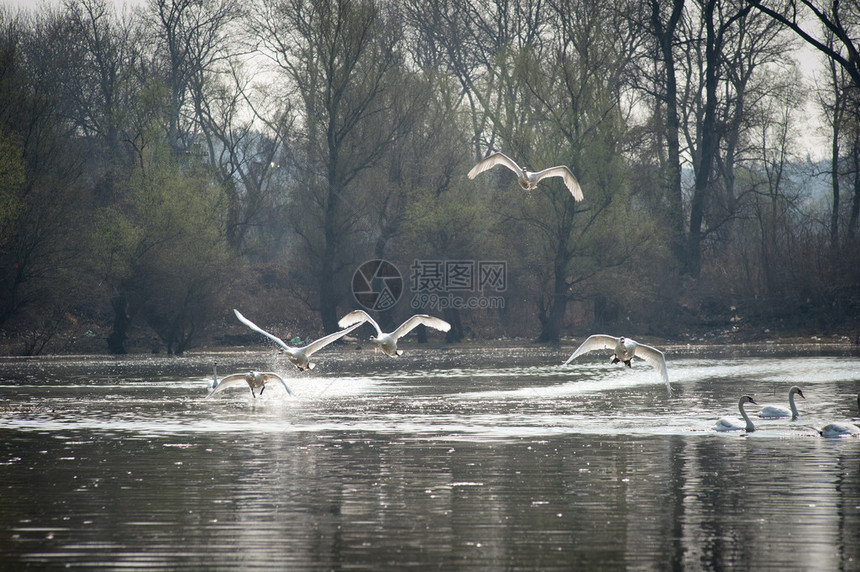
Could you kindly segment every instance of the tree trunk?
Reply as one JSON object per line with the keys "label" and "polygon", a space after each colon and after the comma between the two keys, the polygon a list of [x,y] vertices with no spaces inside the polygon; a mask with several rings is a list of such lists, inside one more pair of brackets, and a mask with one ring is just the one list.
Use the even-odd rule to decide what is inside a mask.
{"label": "tree trunk", "polygon": [[665,93],[664,102],[666,109],[666,134],[667,162],[665,169],[668,209],[667,218],[671,236],[673,251],[678,261],[683,264],[685,259],[684,236],[684,216],[682,198],[682,185],[680,151],[680,120],[677,107],[677,87],[675,62],[673,48],[676,27],[684,8],[684,0],[674,0],[672,13],[665,28],[660,17],[659,1],[652,0],[651,11],[652,32],[658,41],[665,69]]}
{"label": "tree trunk", "polygon": [[323,216],[323,235],[324,241],[319,280],[320,311],[324,332],[328,334],[337,330],[337,308],[339,300],[339,290],[336,283],[336,275],[337,255],[340,248],[340,234],[338,230],[338,218],[340,198],[344,190],[340,183],[338,163],[338,150],[333,133],[334,125],[330,123],[327,130],[328,150],[328,184],[327,199]]}
{"label": "tree trunk", "polygon": [[848,239],[852,241],[855,237],[860,216],[860,132],[855,136],[852,153],[854,168],[854,175],[853,196],[847,232]]}
{"label": "tree trunk", "polygon": [[114,313],[113,329],[107,339],[108,348],[111,354],[123,354],[127,353],[124,344],[131,321],[127,298],[121,294],[112,299],[111,303]]}
{"label": "tree trunk", "polygon": [[838,255],[839,249],[839,220],[840,198],[840,191],[838,167],[839,159],[839,123],[834,117],[832,138],[831,145],[831,172],[832,194],[832,206],[830,226],[830,233],[831,251],[835,259]]}
{"label": "tree trunk", "polygon": [[717,36],[714,25],[714,15],[716,0],[708,0],[704,6],[704,16],[706,24],[705,79],[705,111],[701,131],[698,158],[696,166],[694,191],[691,203],[690,225],[684,269],[684,273],[693,277],[698,277],[701,270],[701,244],[703,237],[704,210],[710,189],[713,166],[719,135],[716,128],[717,87],[719,59],[719,49]]}
{"label": "tree trunk", "polygon": [[443,312],[444,319],[452,326],[446,334],[445,343],[458,343],[463,339],[464,333],[461,318],[460,310],[455,308],[446,308]]}
{"label": "tree trunk", "polygon": [[568,287],[565,274],[565,265],[560,264],[558,260],[555,266],[555,277],[552,297],[550,303],[549,308],[542,308],[538,316],[541,323],[541,332],[537,341],[543,343],[559,343],[568,301]]}

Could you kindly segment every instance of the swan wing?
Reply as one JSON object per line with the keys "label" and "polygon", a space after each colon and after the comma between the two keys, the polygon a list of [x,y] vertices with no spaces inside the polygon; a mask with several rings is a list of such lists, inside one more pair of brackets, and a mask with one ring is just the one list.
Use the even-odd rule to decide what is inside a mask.
{"label": "swan wing", "polygon": [[361,324],[365,322],[371,323],[377,331],[377,335],[380,336],[383,334],[377,323],[366,311],[358,309],[351,312],[340,319],[338,323],[338,327],[345,328],[357,324]]}
{"label": "swan wing", "polygon": [[591,351],[605,349],[615,349],[619,339],[612,336],[600,334],[596,334],[588,337],[573,353],[563,364],[564,366],[574,359],[583,354]]}
{"label": "swan wing", "polygon": [[358,327],[365,322],[361,321],[347,328],[325,336],[299,349],[301,351],[308,357],[317,351],[337,340]]}
{"label": "swan wing", "polygon": [[210,392],[206,397],[206,399],[221,391],[231,387],[242,384],[248,385],[245,374],[232,374],[222,379]]}
{"label": "swan wing", "polygon": [[261,372],[262,379],[264,384],[277,381],[282,385],[289,395],[293,395],[292,393],[281,376],[273,372]]}
{"label": "swan wing", "polygon": [[416,314],[409,318],[394,331],[391,335],[396,340],[407,334],[417,326],[422,324],[440,331],[446,332],[450,330],[450,324],[444,320],[425,314]]}
{"label": "swan wing", "polygon": [[730,418],[725,417],[718,420],[714,426],[715,431],[734,431],[743,429],[744,427],[738,424],[737,421]]}
{"label": "swan wing", "polygon": [[283,340],[272,334],[264,330],[246,318],[237,309],[233,309],[236,316],[240,321],[251,329],[269,338],[289,352],[294,349],[286,344]]}
{"label": "swan wing", "polygon": [[837,422],[835,423],[831,423],[818,430],[819,434],[825,437],[836,437],[843,436],[860,435],[860,428],[850,423],[845,423]]}
{"label": "swan wing", "polygon": [[671,397],[672,391],[669,381],[665,357],[662,351],[650,346],[639,343],[636,344],[635,355],[643,359],[650,365],[658,369],[663,380],[666,385],[669,394]]}
{"label": "swan wing", "polygon": [[567,166],[557,166],[542,170],[534,174],[536,183],[545,178],[552,177],[562,177],[565,184],[573,197],[577,201],[582,201],[584,197],[581,187],[577,179]]}
{"label": "swan wing", "polygon": [[761,418],[775,418],[790,417],[792,412],[788,409],[780,406],[772,405],[764,405],[757,415]]}
{"label": "swan wing", "polygon": [[469,179],[472,179],[479,174],[499,164],[504,165],[519,176],[522,172],[522,169],[511,159],[502,153],[498,152],[487,157],[478,163],[469,171],[467,175]]}

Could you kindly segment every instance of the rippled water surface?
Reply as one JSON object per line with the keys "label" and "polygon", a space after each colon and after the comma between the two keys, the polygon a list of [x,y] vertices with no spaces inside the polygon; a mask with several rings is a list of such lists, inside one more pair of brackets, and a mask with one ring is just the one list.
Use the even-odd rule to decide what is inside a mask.
{"label": "rippled water surface", "polygon": [[[850,349],[825,355],[807,351],[787,355],[736,348],[698,354],[682,348],[667,353],[674,394],[670,398],[656,373],[642,362],[629,369],[598,356],[561,366],[571,349],[431,348],[407,346],[401,359],[342,347],[323,350],[313,372],[299,372],[269,350],[193,355],[189,357],[0,359],[0,558],[6,569],[55,567],[115,569],[561,569],[689,569],[860,570],[860,438],[824,439],[814,429],[835,420],[858,420],[860,354]],[[720,416],[739,417],[737,398],[748,393],[760,403],[786,404],[791,385],[803,388],[799,421],[757,419],[758,406],[747,406],[758,429],[752,433],[717,433],[711,428]],[[296,396],[272,385],[258,399],[240,387],[205,400],[215,360],[222,375],[258,368],[280,372]]]}

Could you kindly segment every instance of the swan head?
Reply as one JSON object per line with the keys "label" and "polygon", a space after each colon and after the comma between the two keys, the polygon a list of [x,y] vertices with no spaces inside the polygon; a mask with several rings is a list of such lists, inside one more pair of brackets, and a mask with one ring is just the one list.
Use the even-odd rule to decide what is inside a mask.
{"label": "swan head", "polygon": [[792,394],[798,394],[801,398],[805,399],[805,395],[804,397],[802,390],[799,387],[795,386],[791,388],[789,393]]}
{"label": "swan head", "polygon": [[752,397],[748,395],[745,395],[740,398],[739,403],[741,406],[746,403],[751,403],[757,405],[757,404]]}

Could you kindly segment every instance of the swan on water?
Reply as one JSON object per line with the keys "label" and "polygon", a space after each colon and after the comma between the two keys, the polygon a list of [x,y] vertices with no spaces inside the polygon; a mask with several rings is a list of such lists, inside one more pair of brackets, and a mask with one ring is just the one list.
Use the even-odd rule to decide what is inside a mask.
{"label": "swan on water", "polygon": [[[820,429],[817,430],[821,436],[826,437],[859,436],[860,436],[860,427],[851,422],[846,421],[844,422],[834,422],[826,425]],[[860,394],[858,394],[857,401],[858,405],[858,409],[860,409]]]}
{"label": "swan on water", "polygon": [[653,347],[639,343],[632,339],[601,334],[596,334],[588,337],[562,365],[566,365],[579,356],[585,353],[596,350],[611,349],[615,352],[612,359],[613,364],[621,362],[632,368],[632,360],[634,356],[644,360],[650,365],[658,369],[662,378],[666,385],[668,394],[672,396],[672,390],[669,381],[666,363],[663,352]]}
{"label": "swan on water", "polygon": [[786,408],[778,405],[764,405],[757,415],[761,418],[778,418],[791,417],[791,421],[798,420],[799,413],[795,403],[794,397],[797,393],[801,398],[806,399],[799,387],[795,386],[789,390],[788,396],[790,408]]}
{"label": "swan on water", "polygon": [[293,347],[288,345],[282,340],[276,336],[264,330],[243,316],[238,310],[234,309],[234,313],[241,322],[253,330],[264,335],[280,345],[287,357],[298,369],[303,370],[313,369],[316,364],[308,360],[312,354],[342,337],[357,327],[358,325],[353,326],[328,335],[301,347]]}
{"label": "swan on water", "polygon": [[487,157],[475,165],[467,174],[469,179],[473,179],[479,174],[497,165],[504,165],[517,175],[520,186],[525,190],[534,190],[542,179],[550,177],[562,177],[566,186],[576,201],[582,201],[584,197],[579,182],[567,166],[555,166],[536,172],[530,172],[499,151]]}
{"label": "swan on water", "polygon": [[210,393],[205,397],[208,398],[230,387],[247,383],[251,391],[253,397],[257,396],[255,389],[260,388],[259,395],[263,393],[266,383],[280,382],[289,395],[293,395],[281,376],[273,372],[250,371],[246,373],[239,373],[226,376],[219,382],[217,375],[217,362],[213,367],[213,381]]}
{"label": "swan on water", "polygon": [[718,420],[714,427],[715,431],[735,431],[744,430],[747,432],[752,432],[756,429],[754,425],[744,409],[744,404],[747,403],[757,404],[752,397],[748,395],[743,395],[738,402],[738,407],[745,423],[744,425],[740,424],[740,420],[724,417]]}
{"label": "swan on water", "polygon": [[416,314],[406,320],[397,329],[389,333],[384,333],[374,319],[364,310],[355,310],[342,318],[337,324],[341,327],[355,327],[366,322],[372,324],[376,330],[378,336],[370,339],[380,347],[385,354],[394,357],[401,355],[402,351],[397,348],[397,340],[407,334],[416,327],[422,324],[440,331],[445,332],[450,331],[450,324],[444,320],[424,314]]}

